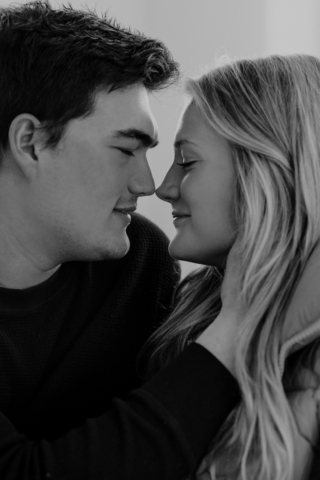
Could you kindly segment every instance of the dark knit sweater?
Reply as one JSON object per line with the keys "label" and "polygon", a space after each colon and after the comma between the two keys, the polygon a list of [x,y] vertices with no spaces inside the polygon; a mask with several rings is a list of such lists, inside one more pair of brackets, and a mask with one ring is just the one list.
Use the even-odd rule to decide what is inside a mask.
{"label": "dark knit sweater", "polygon": [[148,337],[167,313],[178,276],[176,263],[167,254],[167,239],[157,227],[139,215],[134,215],[128,230],[131,246],[129,253],[122,259],[114,261],[66,263],[48,280],[40,285],[23,290],[0,289],[0,480],[17,479],[88,480],[123,479],[148,480],[181,479],[195,469],[208,443],[236,402],[237,390],[234,380],[224,367],[202,347],[193,345],[178,359],[143,387],[136,371],[137,354]]}

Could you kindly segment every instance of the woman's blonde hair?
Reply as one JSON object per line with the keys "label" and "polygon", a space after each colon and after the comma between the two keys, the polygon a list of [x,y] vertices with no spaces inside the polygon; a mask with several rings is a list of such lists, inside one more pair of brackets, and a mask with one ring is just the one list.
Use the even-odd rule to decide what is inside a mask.
{"label": "woman's blonde hair", "polygon": [[[256,480],[290,480],[293,475],[294,453],[293,438],[297,428],[285,394],[285,385],[278,364],[281,331],[287,307],[308,258],[320,236],[320,60],[314,57],[305,55],[275,56],[251,60],[238,60],[214,69],[197,79],[187,79],[186,90],[210,126],[228,141],[232,150],[236,176],[234,215],[238,231],[239,288],[246,314],[238,338],[236,356],[236,374],[242,396],[242,400],[214,440],[196,478],[204,478]],[[175,356],[217,316],[221,308],[220,293],[222,274],[215,267],[202,267],[184,280],[177,291],[175,308],[168,319],[153,336],[154,353],[150,361],[151,369],[164,365]]]}

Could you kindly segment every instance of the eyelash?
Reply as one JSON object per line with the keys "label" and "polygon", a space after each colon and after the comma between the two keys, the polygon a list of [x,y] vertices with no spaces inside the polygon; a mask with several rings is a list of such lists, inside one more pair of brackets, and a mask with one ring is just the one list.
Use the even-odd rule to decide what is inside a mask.
{"label": "eyelash", "polygon": [[185,168],[189,166],[194,163],[196,163],[196,161],[191,161],[189,162],[182,163],[178,163],[176,164],[182,168]]}
{"label": "eyelash", "polygon": [[133,151],[125,149],[119,148],[117,149],[122,152],[124,154],[128,156],[134,156]]}

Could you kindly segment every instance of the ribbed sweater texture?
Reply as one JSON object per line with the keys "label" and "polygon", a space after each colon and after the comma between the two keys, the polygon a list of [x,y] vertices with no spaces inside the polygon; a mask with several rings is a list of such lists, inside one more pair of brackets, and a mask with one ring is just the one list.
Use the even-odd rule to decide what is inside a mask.
{"label": "ribbed sweater texture", "polygon": [[[70,262],[63,264],[53,276],[44,283],[24,290],[0,289],[0,478],[21,480],[60,479],[68,480],[143,479],[182,479],[195,468],[205,450],[206,445],[236,402],[238,394],[235,381],[223,366],[200,346],[193,345],[178,359],[143,386],[136,369],[137,356],[143,344],[167,314],[179,276],[179,268],[168,252],[168,240],[157,226],[135,213],[128,231],[131,247],[127,255],[120,260],[89,262]],[[219,393],[206,381],[210,374],[221,383]]]}

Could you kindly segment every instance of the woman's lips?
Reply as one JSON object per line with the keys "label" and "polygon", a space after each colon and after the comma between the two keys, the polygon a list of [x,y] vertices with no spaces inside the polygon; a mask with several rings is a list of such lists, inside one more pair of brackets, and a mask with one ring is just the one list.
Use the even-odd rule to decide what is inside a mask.
{"label": "woman's lips", "polygon": [[182,221],[187,219],[191,217],[190,215],[178,215],[174,216],[173,224],[174,223],[175,224]]}

